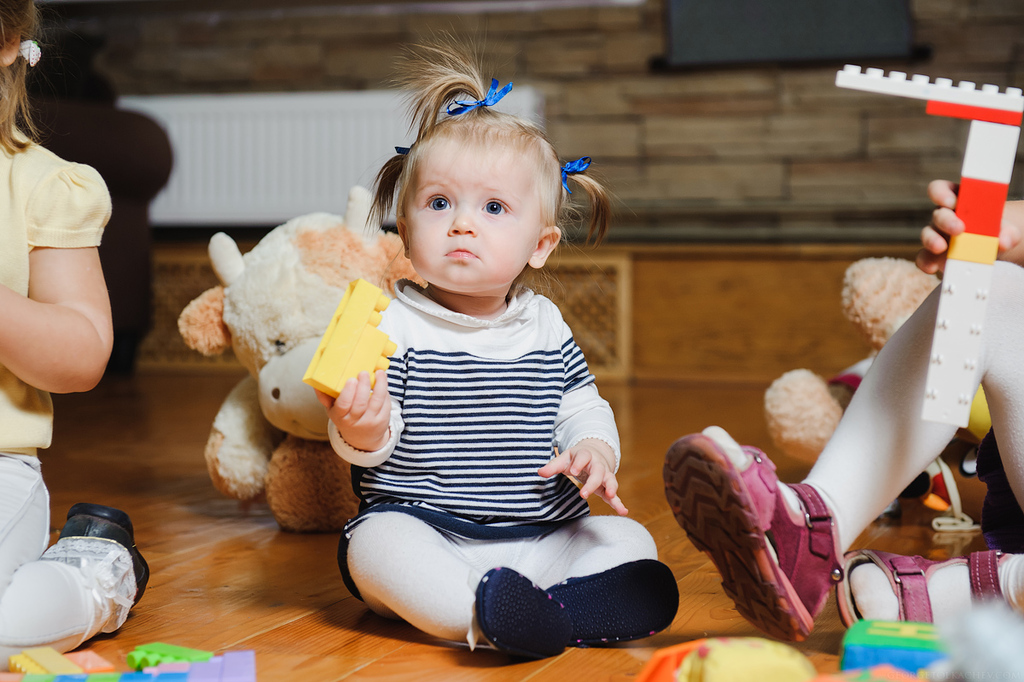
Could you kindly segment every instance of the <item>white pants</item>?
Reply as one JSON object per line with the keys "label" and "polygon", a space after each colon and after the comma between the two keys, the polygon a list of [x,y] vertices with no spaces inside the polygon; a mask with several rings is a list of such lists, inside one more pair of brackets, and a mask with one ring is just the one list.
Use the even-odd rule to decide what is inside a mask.
{"label": "white pants", "polygon": [[545,589],[572,577],[593,575],[632,561],[657,558],[656,543],[644,527],[631,519],[614,516],[591,516],[582,518],[545,535],[502,540],[467,540],[439,530],[413,516],[398,512],[383,512],[370,515],[355,528],[348,547],[348,565],[351,576],[367,606],[382,616],[403,619],[424,632],[450,641],[468,641],[472,647],[481,637],[474,620],[475,593],[480,580],[487,571],[500,566],[514,569]]}
{"label": "white pants", "polygon": [[[836,430],[805,481],[820,489],[831,503],[844,550],[927,465],[938,456],[956,432],[956,426],[925,421],[920,416],[939,293],[938,287],[885,345],[862,382]],[[1024,267],[996,262],[982,337],[983,347],[978,370],[991,413],[991,418],[1006,476],[1018,502],[1024,501]]]}
{"label": "white pants", "polygon": [[94,623],[96,614],[95,597],[77,568],[59,561],[39,560],[49,541],[49,495],[42,479],[38,460],[32,456],[0,455],[0,670],[7,670],[8,657],[32,646],[50,646],[62,652],[76,647],[97,632]]}

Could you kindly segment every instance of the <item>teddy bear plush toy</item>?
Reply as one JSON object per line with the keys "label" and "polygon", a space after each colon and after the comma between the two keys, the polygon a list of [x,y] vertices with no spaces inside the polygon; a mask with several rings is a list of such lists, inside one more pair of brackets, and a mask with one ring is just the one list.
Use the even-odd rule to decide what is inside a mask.
{"label": "teddy bear plush toy", "polygon": [[224,495],[246,502],[265,499],[280,528],[294,532],[338,531],[357,510],[358,501],[352,489],[349,465],[335,454],[328,442],[326,412],[302,377],[349,282],[362,277],[389,293],[398,279],[415,276],[398,237],[367,224],[371,199],[368,190],[356,186],[349,194],[345,218],[318,212],[298,217],[272,230],[244,256],[231,238],[220,232],[210,239],[209,256],[220,285],[207,290],[185,307],[179,318],[179,331],[188,346],[206,355],[220,354],[229,348],[249,374],[228,395],[214,419],[204,453],[213,485]]}
{"label": "teddy bear plush toy", "polygon": [[920,272],[912,262],[894,258],[867,258],[854,263],[846,270],[842,290],[842,311],[871,348],[869,356],[828,381],[808,369],[798,369],[787,372],[773,382],[765,394],[765,412],[769,433],[775,445],[786,454],[805,463],[813,463],[834,431],[854,392],[878,351],[938,284],[938,277]]}
{"label": "teddy bear plush toy", "polygon": [[[765,392],[765,413],[769,435],[780,450],[794,459],[810,464],[815,461],[836,428],[858,385],[870,366],[874,356],[938,284],[938,277],[923,273],[910,261],[892,258],[867,258],[853,263],[845,273],[842,291],[842,311],[870,346],[871,351],[868,357],[827,380],[807,369],[791,370],[775,380]],[[957,484],[948,466],[940,457],[910,486],[901,494],[901,498],[920,498],[926,505],[938,510],[952,509],[952,515],[933,519],[935,530],[963,530],[974,526],[970,516],[963,514]],[[976,421],[972,410],[972,425],[958,432],[956,442],[968,446],[957,449],[961,453],[979,442],[988,430],[987,411],[982,397],[975,400],[981,413]],[[960,474],[970,475],[966,466],[962,466]],[[889,509],[898,514],[898,501]]]}

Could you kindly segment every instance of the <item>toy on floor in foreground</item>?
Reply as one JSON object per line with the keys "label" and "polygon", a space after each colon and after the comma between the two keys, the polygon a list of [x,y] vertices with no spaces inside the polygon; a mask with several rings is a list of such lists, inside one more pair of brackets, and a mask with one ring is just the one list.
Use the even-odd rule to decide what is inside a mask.
{"label": "toy on floor in foreground", "polygon": [[932,84],[927,76],[917,75],[908,80],[905,73],[892,71],[886,77],[882,69],[868,69],[864,74],[858,66],[848,65],[836,75],[836,86],[877,93],[928,100],[926,113],[970,120],[971,124],[961,174],[956,213],[966,226],[965,232],[950,239],[928,370],[922,415],[923,419],[966,427],[969,421],[971,404],[978,386],[977,369],[987,299],[998,249],[998,236],[1014,163],[1024,108],[1024,97],[1020,88],[1009,88],[1002,93],[996,85],[985,85],[978,90],[973,82],[961,81],[955,89],[950,80],[939,78]]}
{"label": "toy on floor in foreground", "polygon": [[251,650],[228,651],[216,656],[212,652],[156,642],[140,646],[127,655],[127,664],[139,672],[118,673],[110,662],[90,650],[86,650],[62,654],[50,647],[30,648],[10,657],[10,673],[0,673],[0,682],[255,682],[255,652]]}
{"label": "toy on floor in foreground", "polygon": [[878,664],[860,669],[819,676],[806,656],[790,646],[775,641],[757,637],[721,637],[695,640],[656,651],[637,675],[636,682],[732,682],[736,680],[756,680],[760,682],[886,682],[911,682],[919,678],[887,663]]}
{"label": "toy on floor in foreground", "polygon": [[367,225],[370,200],[367,190],[358,187],[351,190],[345,219],[321,213],[298,217],[271,231],[243,257],[234,241],[221,232],[210,239],[210,263],[222,284],[208,290],[186,306],[179,319],[179,328],[188,346],[210,357],[230,350],[250,374],[230,392],[214,420],[205,453],[212,482],[221,493],[244,502],[265,498],[280,528],[291,531],[339,531],[359,506],[352,489],[349,466],[335,455],[328,442],[326,411],[302,378],[348,284],[361,277],[389,292],[397,279],[414,276],[398,237]]}
{"label": "toy on floor in foreground", "polygon": [[814,667],[804,655],[788,645],[759,637],[723,637],[696,640],[657,651],[637,675],[636,682],[730,682],[734,680],[757,680],[761,682],[801,682],[812,680],[816,674]]}
{"label": "toy on floor in foreground", "polygon": [[850,626],[843,638],[841,665],[842,670],[862,669],[882,664],[888,664],[916,675],[934,663],[947,657],[946,649],[934,625],[927,623],[862,620]]}
{"label": "toy on floor in foreground", "polygon": [[388,356],[395,352],[396,346],[377,326],[382,318],[381,314],[389,304],[389,300],[380,289],[362,279],[358,279],[349,285],[303,377],[305,383],[337,399],[347,380],[356,378],[361,371],[368,372],[373,387],[376,370],[386,370],[389,365]]}

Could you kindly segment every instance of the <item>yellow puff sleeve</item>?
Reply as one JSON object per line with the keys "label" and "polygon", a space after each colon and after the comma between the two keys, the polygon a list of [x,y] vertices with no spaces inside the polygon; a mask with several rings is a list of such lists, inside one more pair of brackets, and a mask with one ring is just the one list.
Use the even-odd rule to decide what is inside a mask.
{"label": "yellow puff sleeve", "polygon": [[43,177],[29,197],[26,213],[26,225],[29,244],[34,247],[71,248],[94,247],[99,245],[103,230],[111,214],[111,199],[104,180],[94,168],[82,164],[68,163]]}

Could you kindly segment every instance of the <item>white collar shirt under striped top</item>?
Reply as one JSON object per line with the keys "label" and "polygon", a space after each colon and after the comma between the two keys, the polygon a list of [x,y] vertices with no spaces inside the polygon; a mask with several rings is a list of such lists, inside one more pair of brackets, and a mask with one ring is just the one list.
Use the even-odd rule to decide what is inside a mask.
{"label": "white collar shirt under striped top", "polygon": [[619,456],[619,442],[611,407],[599,395],[581,351],[553,302],[528,290],[510,300],[507,311],[494,320],[484,320],[449,311],[431,300],[413,282],[401,281],[379,327],[399,346],[388,370],[388,386],[392,399],[390,443],[373,454],[352,449],[331,425],[331,442],[338,454],[359,468],[358,489],[365,505],[386,504],[415,505],[479,523],[501,526],[560,521],[587,515],[589,509],[570,480],[561,474],[546,480],[536,473],[552,456],[554,444],[563,451],[586,437],[608,442]]}

